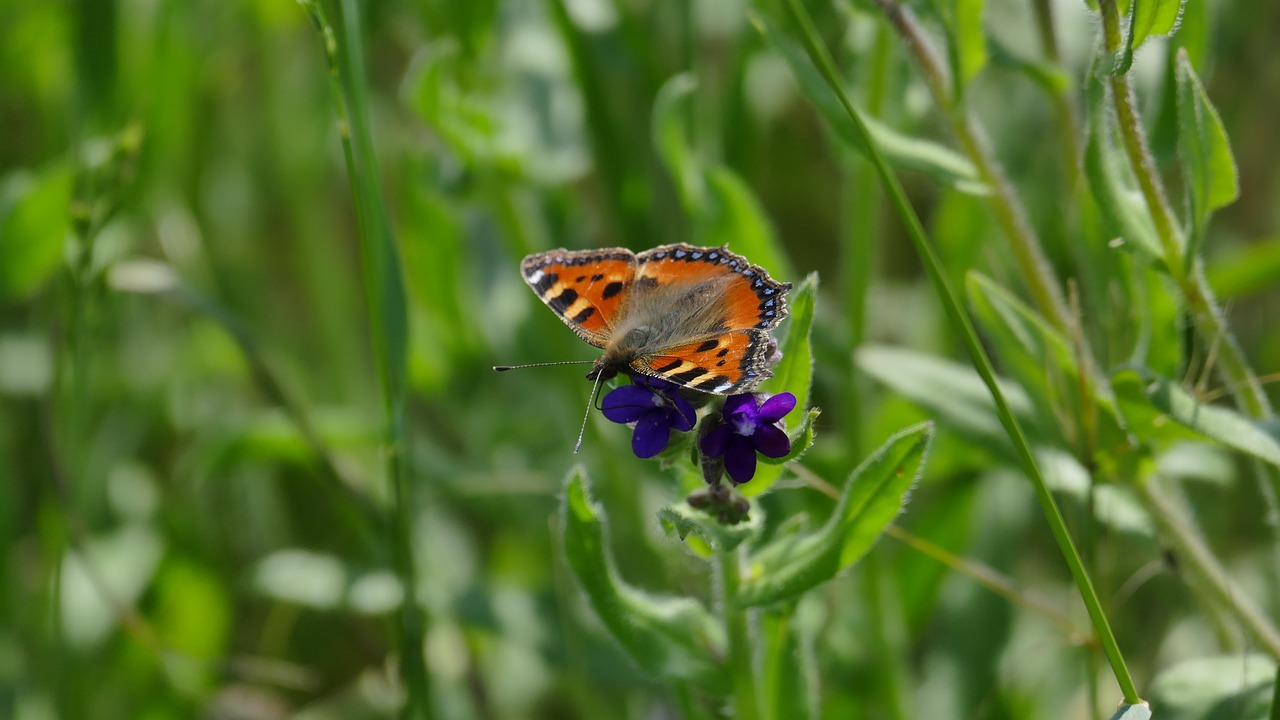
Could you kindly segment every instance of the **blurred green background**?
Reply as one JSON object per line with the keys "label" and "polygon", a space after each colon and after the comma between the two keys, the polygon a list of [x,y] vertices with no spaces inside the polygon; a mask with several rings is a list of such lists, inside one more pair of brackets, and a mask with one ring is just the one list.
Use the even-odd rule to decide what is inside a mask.
{"label": "blurred green background", "polygon": [[[397,700],[395,611],[402,593],[377,511],[388,503],[380,453],[380,410],[353,207],[320,37],[304,9],[288,0],[0,0],[0,718],[368,718],[392,716]],[[852,353],[870,342],[961,358],[953,335],[866,166],[838,144],[737,0],[398,0],[361,6],[375,146],[410,301],[409,475],[422,599],[428,612],[427,657],[442,718],[672,718],[670,689],[636,669],[596,623],[556,552],[557,492],[569,466],[583,462],[611,519],[612,544],[626,579],[652,591],[705,594],[710,578],[654,520],[654,510],[683,496],[674,479],[628,454],[629,432],[592,415],[581,456],[570,454],[589,388],[575,367],[493,375],[492,364],[595,358],[522,284],[519,258],[546,249],[725,241],[785,281],[820,273],[814,403],[824,409],[805,471],[835,485],[893,430],[930,415],[861,373]],[[1087,625],[1029,487],[1001,455],[944,422],[923,479],[899,524],[945,548],[989,565],[1069,615],[1068,630],[1027,603],[1011,603],[896,540],[883,539],[868,561],[803,602],[825,718],[1093,718],[1087,687],[1097,677],[1104,710],[1118,699],[1113,682],[1081,642]],[[1209,277],[1259,374],[1280,367],[1276,281],[1280,276],[1279,55],[1273,49],[1280,3],[1189,2],[1177,42],[1188,49],[1233,142],[1243,195],[1216,217],[1205,247]],[[1097,526],[1066,496],[1067,510],[1140,687],[1173,661],[1238,646],[1231,624],[1207,620],[1148,532]],[[1046,136],[1059,131],[1044,98],[1022,74],[992,64],[967,90],[1062,279],[1081,273],[1064,162]],[[878,92],[874,115],[906,134],[952,143],[901,43],[870,5],[809,3],[856,93]],[[1188,494],[1213,548],[1246,588],[1276,587],[1272,538],[1233,455],[1200,444]],[[956,280],[973,267],[1017,290],[1020,281],[982,200],[909,172],[903,178]],[[1165,41],[1141,52],[1134,76],[1159,159],[1171,158]],[[1078,84],[1096,44],[1095,22],[1079,0],[1053,2],[1065,72]],[[985,28],[1014,54],[1039,55],[1027,3],[987,0]],[[771,520],[830,511],[830,499],[796,479],[762,501]],[[679,164],[725,187],[718,207],[694,217]],[[654,110],[660,87],[687,72],[697,88]],[[1082,315],[1095,331],[1123,308],[1093,304]],[[913,4],[928,27],[939,27],[934,3]],[[325,453],[298,428],[303,416]]]}

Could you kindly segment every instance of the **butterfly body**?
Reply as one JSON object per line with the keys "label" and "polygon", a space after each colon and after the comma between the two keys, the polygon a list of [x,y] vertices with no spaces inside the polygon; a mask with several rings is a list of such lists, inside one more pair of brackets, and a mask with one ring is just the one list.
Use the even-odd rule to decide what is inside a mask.
{"label": "butterfly body", "polygon": [[522,263],[522,276],[539,297],[583,340],[604,350],[587,379],[607,379],[621,372],[658,377],[698,391],[719,394],[748,392],[769,375],[769,358],[777,348],[769,332],[786,316],[785,296],[792,285],[771,280],[766,271],[722,247],[712,248],[680,244],[663,246],[637,254],[619,248],[581,251],[555,250],[526,257]]}

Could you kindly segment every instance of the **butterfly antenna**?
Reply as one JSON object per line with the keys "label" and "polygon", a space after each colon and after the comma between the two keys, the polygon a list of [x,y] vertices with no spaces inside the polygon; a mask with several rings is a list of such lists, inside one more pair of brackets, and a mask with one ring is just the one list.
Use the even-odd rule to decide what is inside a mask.
{"label": "butterfly antenna", "polygon": [[493,370],[497,372],[503,372],[518,369],[563,365],[578,364],[593,364],[596,360],[570,360],[568,361],[545,362],[516,365],[497,365],[493,366]]}
{"label": "butterfly antenna", "polygon": [[593,384],[591,394],[589,398],[577,441],[574,448],[574,454],[578,453],[582,444],[585,433],[585,429],[598,389],[602,377],[598,373]]}

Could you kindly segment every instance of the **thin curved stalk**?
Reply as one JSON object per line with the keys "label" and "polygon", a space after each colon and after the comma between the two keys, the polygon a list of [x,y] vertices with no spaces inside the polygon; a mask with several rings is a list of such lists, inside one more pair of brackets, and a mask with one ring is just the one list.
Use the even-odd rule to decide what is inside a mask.
{"label": "thin curved stalk", "polygon": [[1070,317],[1062,291],[1034,231],[1028,221],[1022,205],[994,155],[980,126],[964,106],[955,101],[947,71],[911,12],[894,0],[875,0],[877,4],[910,49],[935,100],[943,111],[965,154],[976,167],[980,178],[990,189],[989,203],[997,221],[1009,243],[1016,262],[1038,310],[1060,331],[1066,332],[1070,326]]}
{"label": "thin curved stalk", "polygon": [[338,6],[343,41],[340,45],[319,0],[302,0],[321,34],[329,64],[331,92],[356,211],[370,331],[383,413],[383,465],[393,500],[388,519],[392,560],[404,594],[399,616],[400,674],[408,693],[402,716],[416,720],[433,716],[424,648],[426,621],[418,597],[418,581],[413,552],[412,531],[414,504],[404,465],[406,453],[407,311],[400,262],[383,202],[369,122],[369,113],[358,8],[353,0],[342,0]]}
{"label": "thin curved stalk", "polygon": [[984,350],[968,315],[948,281],[945,271],[901,185],[865,126],[860,113],[852,104],[844,90],[829,54],[819,42],[812,20],[799,0],[788,0],[788,7],[800,27],[802,40],[811,58],[837,96],[865,145],[886,191],[925,267],[943,307],[970,355],[972,363],[991,393],[999,418],[1032,485],[1043,512],[1078,588],[1100,642],[1127,703],[1136,704],[1141,700],[1092,583],[1070,536],[1060,511],[1048,488],[1025,434],[997,383],[992,363]]}

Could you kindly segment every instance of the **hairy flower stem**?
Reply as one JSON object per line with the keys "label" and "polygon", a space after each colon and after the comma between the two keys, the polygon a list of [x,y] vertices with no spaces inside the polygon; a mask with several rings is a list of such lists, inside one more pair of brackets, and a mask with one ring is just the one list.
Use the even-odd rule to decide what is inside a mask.
{"label": "hairy flower stem", "polygon": [[[1197,257],[1189,260],[1184,253],[1185,243],[1175,215],[1162,185],[1142,127],[1129,74],[1119,74],[1110,78],[1109,83],[1123,145],[1158,234],[1167,269],[1182,294],[1194,326],[1204,342],[1216,347],[1219,370],[1241,409],[1253,418],[1270,418],[1273,414],[1270,403],[1255,374],[1244,358],[1242,349],[1227,327],[1225,318],[1204,278],[1201,260]],[[1115,0],[1099,0],[1105,50],[1110,56],[1118,52],[1123,42],[1119,12]]]}
{"label": "hairy flower stem", "polygon": [[725,666],[732,679],[734,715],[736,720],[759,720],[760,716],[753,651],[747,619],[746,610],[739,605],[737,599],[740,582],[740,561],[736,550],[727,550],[719,554],[719,580],[723,615],[728,643],[728,651]]}

